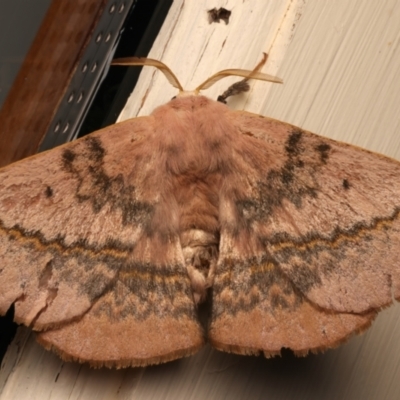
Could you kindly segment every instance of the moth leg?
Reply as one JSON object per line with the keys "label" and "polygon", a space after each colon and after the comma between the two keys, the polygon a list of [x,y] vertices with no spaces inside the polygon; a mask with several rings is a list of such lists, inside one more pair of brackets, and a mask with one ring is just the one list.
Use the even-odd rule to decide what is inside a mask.
{"label": "moth leg", "polygon": [[243,80],[236,82],[230,86],[229,87],[222,95],[218,96],[217,101],[226,104],[226,101],[228,97],[235,96],[240,94],[244,92],[248,92],[250,88],[250,86],[248,83],[248,78],[243,79]]}

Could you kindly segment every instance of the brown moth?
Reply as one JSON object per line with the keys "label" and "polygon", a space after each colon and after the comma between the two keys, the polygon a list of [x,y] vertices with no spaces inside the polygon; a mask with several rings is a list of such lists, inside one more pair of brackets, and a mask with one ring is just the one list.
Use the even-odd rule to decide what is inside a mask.
{"label": "brown moth", "polygon": [[225,22],[225,26],[229,24],[229,19],[231,15],[231,11],[228,10],[224,8],[214,8],[207,11],[208,16],[208,20],[210,24],[213,23],[219,23],[221,19]]}
{"label": "brown moth", "polygon": [[[282,348],[291,348],[298,356],[335,347],[350,336],[368,328],[380,309],[400,299],[400,162],[356,147],[318,136],[286,123],[242,111],[233,111],[223,104],[199,95],[199,91],[224,76],[235,74],[243,77],[275,81],[279,80],[256,71],[228,70],[216,74],[192,92],[185,92],[171,71],[159,61],[133,58],[118,63],[134,65],[152,65],[160,68],[180,91],[176,98],[155,110],[150,116],[135,118],[98,131],[84,138],[0,169],[0,314],[15,304],[15,320],[37,330],[39,342],[65,359],[112,367],[139,366],[164,362],[195,353],[208,340],[216,349],[243,354],[263,354],[267,357],[279,354]],[[207,299],[210,305],[209,320],[203,329],[196,308]]]}

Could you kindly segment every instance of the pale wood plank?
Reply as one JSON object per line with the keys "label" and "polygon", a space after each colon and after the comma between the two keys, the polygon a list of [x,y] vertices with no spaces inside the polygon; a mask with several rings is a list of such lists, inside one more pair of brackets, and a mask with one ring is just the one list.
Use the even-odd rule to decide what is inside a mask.
{"label": "pale wood plank", "polygon": [[[366,0],[340,0],[329,2],[315,0],[281,1],[236,0],[193,2],[176,0],[150,56],[168,64],[186,87],[192,88],[217,70],[234,67],[252,68],[263,51],[270,52],[270,61],[264,71],[279,74],[285,81],[284,86],[255,82],[250,94],[230,102],[230,106],[271,116],[336,139],[347,141],[400,159],[399,113],[400,91],[400,0],[373,2]],[[84,366],[63,363],[54,355],[44,351],[29,337],[26,343],[23,330],[10,349],[0,374],[0,383],[5,382],[0,399],[65,399],[113,398],[124,399],[264,399],[356,399],[396,399],[400,389],[400,308],[398,304],[382,313],[369,331],[335,350],[299,359],[290,356],[269,360],[253,357],[244,357],[220,353],[207,347],[193,357],[160,366],[120,371],[92,370]],[[175,93],[163,76],[151,69],[145,69],[138,86],[122,116],[146,115],[155,107],[170,99]],[[232,10],[231,24],[208,24],[206,9],[221,6]],[[205,93],[213,98],[230,84],[227,79]]]}

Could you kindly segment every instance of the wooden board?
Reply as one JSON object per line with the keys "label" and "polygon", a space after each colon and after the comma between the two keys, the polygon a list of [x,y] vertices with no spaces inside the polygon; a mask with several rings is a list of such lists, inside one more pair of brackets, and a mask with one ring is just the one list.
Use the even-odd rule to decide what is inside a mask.
{"label": "wooden board", "polygon": [[[185,88],[191,89],[218,70],[237,67],[252,68],[260,58],[263,51],[270,54],[269,62],[263,71],[283,77],[284,85],[254,82],[251,92],[229,102],[230,106],[274,117],[326,136],[355,144],[400,159],[400,122],[398,110],[400,93],[400,0],[373,2],[366,0],[339,0],[332,2],[313,0],[264,0],[210,0],[194,2],[175,0],[150,56],[168,64],[178,77]],[[321,354],[298,359],[285,352],[282,358],[245,357],[221,353],[206,347],[193,357],[154,367],[119,370],[93,370],[81,365],[61,362],[56,356],[41,349],[26,328],[20,329],[4,360],[0,374],[0,399],[160,399],[313,399],[396,399],[400,389],[400,308],[398,304],[382,312],[368,332],[352,339],[340,348]],[[167,101],[176,93],[160,73],[150,67],[143,71],[140,81],[120,119],[147,114],[155,107]],[[229,25],[208,23],[206,10],[222,6],[232,11]],[[232,82],[228,78],[204,93],[214,99]]]}

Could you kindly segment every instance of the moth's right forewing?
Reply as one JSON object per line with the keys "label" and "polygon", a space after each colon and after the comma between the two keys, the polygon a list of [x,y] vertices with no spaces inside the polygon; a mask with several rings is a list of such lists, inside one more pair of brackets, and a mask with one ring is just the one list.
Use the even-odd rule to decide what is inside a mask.
{"label": "moth's right forewing", "polygon": [[232,112],[231,119],[239,133],[232,141],[232,150],[236,172],[228,177],[221,195],[221,230],[220,255],[214,282],[212,320],[210,328],[211,341],[219,348],[241,353],[263,351],[267,354],[276,354],[283,347],[291,348],[300,354],[335,346],[352,334],[365,329],[380,309],[400,297],[400,163],[380,155],[315,135],[285,123],[244,112]]}

